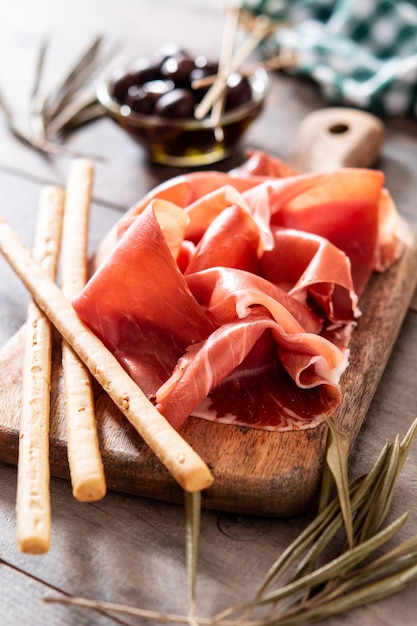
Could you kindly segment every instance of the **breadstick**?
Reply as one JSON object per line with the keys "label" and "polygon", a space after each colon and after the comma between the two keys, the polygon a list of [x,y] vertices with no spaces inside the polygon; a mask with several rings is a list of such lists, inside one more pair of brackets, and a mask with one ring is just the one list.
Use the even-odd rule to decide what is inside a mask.
{"label": "breadstick", "polygon": [[[17,500],[16,507],[18,548],[25,553],[40,554],[48,551],[50,545],[51,517],[49,483],[50,478],[49,463],[50,378],[51,372],[52,328],[50,323],[32,299],[30,300],[27,314],[23,377],[23,393],[21,414],[17,482]],[[48,275],[54,280],[58,260],[64,202],[64,191],[58,187],[48,186],[42,190],[39,201],[39,208],[34,246],[34,254]]]}
{"label": "breadstick", "polygon": [[[63,341],[62,346],[67,442],[67,451],[73,494],[75,498],[81,501],[95,501],[103,498],[106,492],[106,485],[102,460],[100,454],[91,377],[89,372],[67,342]],[[87,255],[89,215],[93,177],[93,164],[85,159],[78,159],[71,162],[67,183],[61,254],[61,284],[63,293],[68,300],[72,300],[83,288],[87,279]]]}
{"label": "breadstick", "polygon": [[199,491],[210,486],[213,480],[210,470],[201,458],[157,410],[137,385],[124,370],[114,356],[94,333],[80,320],[71,304],[65,297],[57,285],[49,278],[5,220],[0,215],[0,251],[41,308],[62,336],[70,345],[114,402],[184,490],[191,492]]}

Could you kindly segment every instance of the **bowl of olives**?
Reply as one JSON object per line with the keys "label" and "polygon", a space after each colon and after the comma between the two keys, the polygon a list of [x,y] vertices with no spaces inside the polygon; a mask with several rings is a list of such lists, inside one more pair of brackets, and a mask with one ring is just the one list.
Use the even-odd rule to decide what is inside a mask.
{"label": "bowl of olives", "polygon": [[180,167],[200,166],[216,162],[230,155],[245,132],[262,111],[269,84],[268,76],[265,70],[258,67],[248,76],[237,72],[229,75],[223,97],[223,109],[219,120],[214,120],[209,111],[202,119],[195,118],[195,111],[210,87],[201,80],[216,76],[218,64],[202,56],[193,56],[174,44],[164,47],[150,58],[138,58],[115,70],[98,86],[97,97],[107,115],[112,119],[137,142],[147,150],[150,161]]}

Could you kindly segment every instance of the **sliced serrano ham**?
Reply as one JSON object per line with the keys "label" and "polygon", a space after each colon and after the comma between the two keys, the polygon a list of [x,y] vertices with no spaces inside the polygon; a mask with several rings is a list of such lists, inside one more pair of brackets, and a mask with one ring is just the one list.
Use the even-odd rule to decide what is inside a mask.
{"label": "sliced serrano ham", "polygon": [[353,283],[358,296],[362,293],[374,268],[375,252],[378,242],[380,202],[383,190],[384,177],[381,172],[349,168],[332,173],[315,187],[307,190],[291,200],[271,217],[271,224],[310,232],[324,237],[348,255],[351,263]]}
{"label": "sliced serrano ham", "polygon": [[218,266],[233,267],[246,270],[256,274],[260,272],[260,265],[258,254],[260,235],[259,230],[250,213],[239,206],[233,205],[226,208],[212,221],[196,246],[193,257],[190,261],[184,273],[188,274]]}
{"label": "sliced serrano ham", "polygon": [[285,430],[311,428],[333,412],[340,401],[340,378],[348,363],[350,337],[360,313],[359,299],[373,270],[383,271],[401,255],[401,244],[397,235],[398,215],[393,200],[384,188],[384,175],[371,170],[345,169],[333,173],[301,175],[270,155],[253,152],[247,164],[229,173],[203,172],[179,176],[154,189],[122,218],[99,248],[100,265],[73,304],[79,315],[106,344],[161,412],[178,429],[190,414],[206,419],[270,430]]}
{"label": "sliced serrano ham", "polygon": [[331,323],[344,323],[359,315],[358,304],[358,297],[354,289],[349,258],[346,254],[323,237],[287,228],[275,227],[273,231],[274,241],[274,247],[272,251],[266,251],[262,257],[262,269],[267,279],[287,291],[294,297],[305,303],[313,301]]}
{"label": "sliced serrano ham", "polygon": [[323,320],[316,315],[306,306],[280,288],[264,278],[242,270],[226,267],[213,267],[186,277],[187,283],[194,296],[201,305],[205,307],[208,317],[216,327],[233,320],[237,317],[242,319],[248,316],[253,306],[262,306],[269,311],[270,316],[277,320],[281,319],[281,324],[288,329],[292,326],[293,332],[299,332],[301,326],[307,332],[319,334],[323,325]]}
{"label": "sliced serrano ham", "polygon": [[153,394],[175,365],[188,346],[207,337],[213,328],[205,312],[192,295],[184,277],[180,271],[170,250],[151,203],[124,235],[102,266],[92,277],[74,303],[77,312],[89,325],[141,386],[145,393]]}
{"label": "sliced serrano ham", "polygon": [[276,157],[264,152],[255,150],[249,150],[247,154],[247,158],[245,162],[239,166],[230,171],[231,176],[247,176],[255,176],[271,178],[279,178],[297,175],[299,172],[286,162]]}
{"label": "sliced serrano ham", "polygon": [[[245,319],[222,325],[200,346],[193,346],[179,361],[171,377],[158,391],[156,397],[158,410],[174,425],[179,427],[190,413],[199,414],[197,407],[219,385],[233,381],[238,389],[240,380],[248,381],[266,377],[271,383],[270,398],[275,394],[275,385],[280,386],[279,378],[284,368],[291,381],[291,387],[310,391],[320,386],[320,417],[331,414],[340,399],[339,379],[347,364],[346,356],[333,344],[317,335],[306,333],[300,327],[299,332],[287,332],[274,320],[257,309]],[[288,416],[279,409],[274,411],[275,419],[269,418],[269,426],[280,430],[287,425]],[[221,420],[227,423],[241,423],[241,416],[237,415],[230,406]],[[290,407],[295,422],[312,425],[291,401]],[[270,340],[263,348],[259,360],[255,360],[251,352],[261,338]],[[206,403],[204,417],[215,420],[217,416],[216,407]],[[246,396],[244,401],[256,412],[252,397]]]}

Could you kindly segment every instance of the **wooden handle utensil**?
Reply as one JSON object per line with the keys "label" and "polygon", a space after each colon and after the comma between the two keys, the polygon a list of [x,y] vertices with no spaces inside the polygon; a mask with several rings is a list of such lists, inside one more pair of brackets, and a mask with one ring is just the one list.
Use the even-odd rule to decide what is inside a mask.
{"label": "wooden handle utensil", "polygon": [[369,113],[354,109],[341,107],[320,109],[308,115],[300,125],[296,139],[292,164],[299,170],[303,172],[324,172],[346,167],[369,167],[375,163],[384,142],[384,125],[377,117]]}

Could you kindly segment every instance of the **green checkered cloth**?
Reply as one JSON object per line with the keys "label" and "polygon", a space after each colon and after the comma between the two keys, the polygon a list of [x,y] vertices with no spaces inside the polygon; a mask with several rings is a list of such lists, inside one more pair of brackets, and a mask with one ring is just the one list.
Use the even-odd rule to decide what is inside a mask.
{"label": "green checkered cloth", "polygon": [[368,110],[381,115],[417,115],[417,1],[391,0],[243,0],[240,6],[255,15],[264,14],[282,24],[262,46],[262,51],[265,56],[276,54],[281,48],[296,51],[297,62],[293,72],[298,75],[307,76],[317,82],[326,101],[334,105],[352,106]]}

